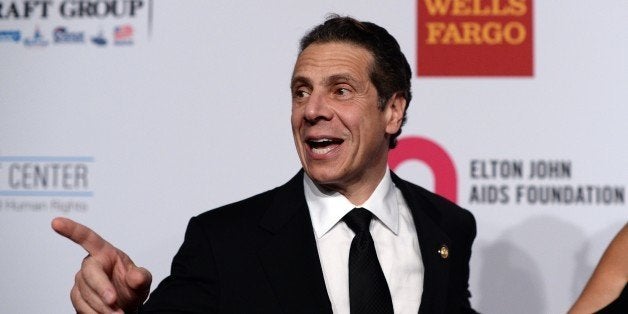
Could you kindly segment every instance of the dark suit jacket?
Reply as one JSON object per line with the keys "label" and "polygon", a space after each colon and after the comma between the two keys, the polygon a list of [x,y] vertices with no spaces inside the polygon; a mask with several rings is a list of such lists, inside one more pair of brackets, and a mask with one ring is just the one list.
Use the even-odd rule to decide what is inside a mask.
{"label": "dark suit jacket", "polygon": [[[141,310],[142,313],[332,313],[319,259],[312,225],[303,190],[303,171],[299,171],[287,184],[247,199],[206,212],[190,220],[184,242],[174,258],[170,275],[160,283]],[[419,313],[447,313],[472,312],[469,301],[470,294],[468,290],[469,264],[472,243],[476,233],[475,220],[469,212],[442,198],[393,174],[393,181],[401,191],[413,215],[425,269],[423,294]],[[449,248],[449,258],[443,258],[438,252],[443,244]]]}

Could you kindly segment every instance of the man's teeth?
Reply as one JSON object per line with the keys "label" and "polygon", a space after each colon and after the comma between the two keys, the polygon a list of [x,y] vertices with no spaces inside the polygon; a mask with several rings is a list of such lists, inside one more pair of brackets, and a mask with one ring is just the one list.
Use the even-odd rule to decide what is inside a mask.
{"label": "man's teeth", "polygon": [[313,148],[318,148],[322,147],[327,146],[333,143],[334,142],[330,139],[324,138],[322,139],[318,139],[310,140],[309,143]]}
{"label": "man's teeth", "polygon": [[332,148],[331,146],[327,146],[327,147],[318,148],[312,147],[312,151],[316,154],[323,154],[327,153],[332,150]]}
{"label": "man's teeth", "polygon": [[335,142],[334,140],[327,138],[323,138],[319,139],[313,139],[308,141],[311,148],[314,153],[319,154],[324,154],[332,150],[334,146],[332,144],[336,143]]}

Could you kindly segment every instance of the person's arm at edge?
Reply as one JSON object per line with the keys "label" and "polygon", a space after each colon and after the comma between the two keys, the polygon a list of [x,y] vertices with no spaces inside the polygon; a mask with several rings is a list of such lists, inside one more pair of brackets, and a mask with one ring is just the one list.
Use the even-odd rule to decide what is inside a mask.
{"label": "person's arm at edge", "polygon": [[587,283],[581,294],[567,314],[592,313],[601,309],[613,301],[618,297],[628,280],[628,222],[619,232],[611,242],[602,256],[591,277]]}

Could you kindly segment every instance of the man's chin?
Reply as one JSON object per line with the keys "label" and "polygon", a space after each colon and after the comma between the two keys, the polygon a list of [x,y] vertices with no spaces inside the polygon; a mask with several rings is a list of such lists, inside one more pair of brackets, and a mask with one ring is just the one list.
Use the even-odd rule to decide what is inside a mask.
{"label": "man's chin", "polygon": [[309,178],[316,184],[321,186],[330,187],[338,184],[339,174],[333,171],[326,171],[322,169],[309,169],[305,168],[305,171]]}

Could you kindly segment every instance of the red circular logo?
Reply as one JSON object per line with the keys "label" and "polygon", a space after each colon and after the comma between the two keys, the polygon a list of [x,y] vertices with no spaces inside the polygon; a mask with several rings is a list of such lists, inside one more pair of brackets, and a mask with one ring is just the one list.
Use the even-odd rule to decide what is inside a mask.
{"label": "red circular logo", "polygon": [[424,162],[431,170],[434,176],[434,192],[446,198],[455,203],[457,202],[457,176],[455,167],[448,153],[442,147],[432,140],[416,136],[412,136],[399,139],[397,148],[390,150],[388,159],[389,167],[393,170],[397,168],[403,162],[409,160],[416,160]]}

